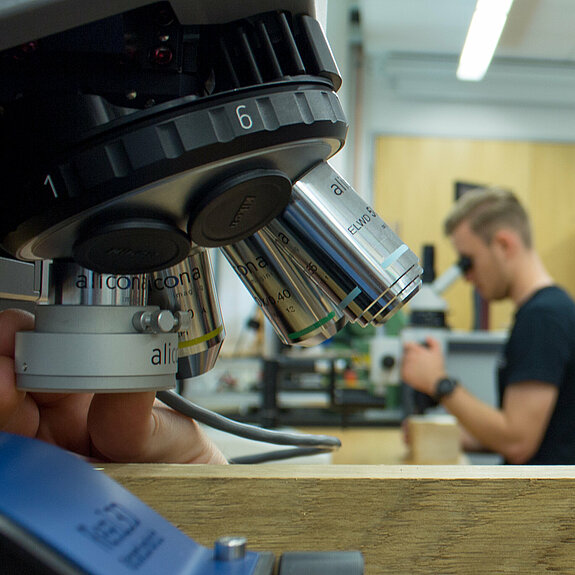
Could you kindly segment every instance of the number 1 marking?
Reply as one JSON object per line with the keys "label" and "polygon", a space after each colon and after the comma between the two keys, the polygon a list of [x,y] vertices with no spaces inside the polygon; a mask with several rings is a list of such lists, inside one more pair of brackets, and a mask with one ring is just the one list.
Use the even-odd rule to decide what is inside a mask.
{"label": "number 1 marking", "polygon": [[54,184],[50,175],[48,174],[45,180],[44,181],[44,185],[49,185],[55,198],[58,198],[58,194]]}

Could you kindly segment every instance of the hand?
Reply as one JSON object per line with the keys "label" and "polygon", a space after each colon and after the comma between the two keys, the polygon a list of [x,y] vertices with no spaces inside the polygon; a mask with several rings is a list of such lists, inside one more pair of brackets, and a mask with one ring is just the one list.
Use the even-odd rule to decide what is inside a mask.
{"label": "hand", "polygon": [[17,390],[14,369],[15,332],[33,329],[34,316],[21,310],[0,311],[0,430],[43,440],[98,461],[131,462],[209,463],[226,463],[224,456],[205,435],[196,422],[172,410],[156,400],[154,392],[96,394],[82,393],[34,393]]}
{"label": "hand", "polygon": [[412,342],[408,342],[404,344],[401,372],[402,381],[416,390],[431,396],[435,394],[435,387],[438,380],[446,375],[443,355],[440,343],[432,337],[427,337],[425,346]]}

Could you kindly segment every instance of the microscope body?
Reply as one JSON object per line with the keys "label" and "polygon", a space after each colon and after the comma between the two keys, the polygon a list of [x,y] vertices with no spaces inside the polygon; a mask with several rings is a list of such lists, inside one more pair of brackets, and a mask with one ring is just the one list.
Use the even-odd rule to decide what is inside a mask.
{"label": "microscope body", "polygon": [[348,125],[336,93],[342,81],[315,11],[314,1],[188,2],[54,0],[41,3],[21,1],[0,8],[4,33],[0,42],[0,140],[5,151],[0,159],[6,193],[12,198],[0,215],[0,243],[7,259],[43,263],[45,292],[36,310],[36,331],[17,335],[16,367],[20,389],[50,391],[132,391],[172,387],[176,380],[202,374],[214,365],[225,335],[208,251],[220,248],[285,344],[308,346],[327,340],[348,322],[382,324],[417,292],[421,284],[419,260],[372,209],[326,161],[344,145]]}

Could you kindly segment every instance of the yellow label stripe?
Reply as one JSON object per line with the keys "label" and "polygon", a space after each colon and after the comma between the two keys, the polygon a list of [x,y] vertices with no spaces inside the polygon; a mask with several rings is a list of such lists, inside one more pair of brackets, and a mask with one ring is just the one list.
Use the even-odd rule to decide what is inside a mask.
{"label": "yellow label stripe", "polygon": [[194,346],[209,340],[215,337],[221,333],[223,329],[223,326],[219,326],[214,330],[199,337],[191,340],[182,341],[178,343],[178,348],[181,349]]}

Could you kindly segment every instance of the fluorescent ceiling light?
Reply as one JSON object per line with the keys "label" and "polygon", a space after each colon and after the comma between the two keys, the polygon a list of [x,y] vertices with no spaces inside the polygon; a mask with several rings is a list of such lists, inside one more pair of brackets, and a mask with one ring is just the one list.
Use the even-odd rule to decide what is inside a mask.
{"label": "fluorescent ceiling light", "polygon": [[482,80],[490,64],[508,16],[513,0],[477,0],[476,6],[460,58],[457,73],[458,80],[477,81]]}

